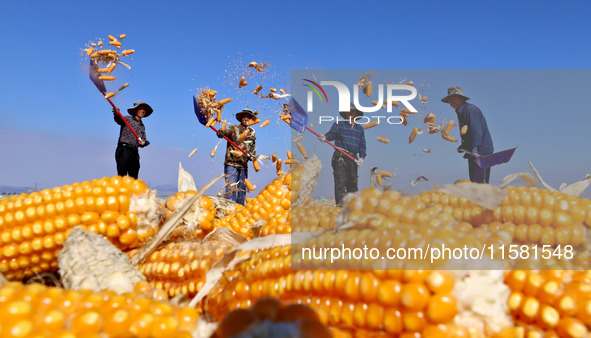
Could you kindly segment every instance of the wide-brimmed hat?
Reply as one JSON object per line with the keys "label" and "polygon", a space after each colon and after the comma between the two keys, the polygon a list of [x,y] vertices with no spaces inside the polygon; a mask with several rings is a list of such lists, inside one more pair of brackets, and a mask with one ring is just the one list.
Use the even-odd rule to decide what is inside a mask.
{"label": "wide-brimmed hat", "polygon": [[242,111],[236,114],[236,119],[240,122],[241,122],[243,115],[249,115],[251,119],[255,117],[258,113],[257,111],[253,112],[252,110],[248,109],[243,109]]}
{"label": "wide-brimmed hat", "polygon": [[465,100],[469,100],[470,98],[464,95],[461,87],[452,87],[448,88],[448,95],[442,99],[441,100],[442,102],[449,103],[449,98],[453,95],[457,95],[465,99]]}
{"label": "wide-brimmed hat", "polygon": [[130,115],[135,115],[136,109],[140,107],[138,106],[144,105],[146,109],[146,112],[144,117],[147,117],[151,115],[153,111],[153,110],[150,105],[149,105],[143,101],[139,100],[137,101],[135,101],[133,107],[127,109],[127,110]]}
{"label": "wide-brimmed hat", "polygon": [[[359,110],[355,107],[354,103],[350,103],[350,110],[351,112],[355,112],[357,113],[356,117],[360,116],[364,116],[363,112]],[[347,113],[349,112],[342,111],[344,112],[339,112],[340,114],[343,118],[347,118]]]}

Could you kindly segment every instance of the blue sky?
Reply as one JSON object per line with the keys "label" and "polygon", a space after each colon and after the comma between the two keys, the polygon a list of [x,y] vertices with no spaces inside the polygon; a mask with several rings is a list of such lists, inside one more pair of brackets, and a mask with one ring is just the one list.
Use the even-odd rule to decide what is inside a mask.
{"label": "blue sky", "polygon": [[[80,51],[89,41],[125,33],[124,47],[137,50],[130,63],[132,70],[120,76],[131,85],[113,100],[121,108],[129,107],[137,99],[145,100],[154,107],[155,113],[145,120],[150,146],[141,150],[142,166],[139,175],[151,185],[176,185],[179,161],[193,175],[199,186],[222,171],[223,144],[213,160],[208,155],[218,141],[213,134],[198,123],[192,111],[191,95],[205,86],[218,90],[222,96],[235,98],[224,110],[224,118],[232,119],[232,115],[247,105],[270,117],[277,115],[277,103],[258,99],[251,95],[252,86],[238,90],[236,77],[250,61],[270,62],[266,78],[253,76],[251,81],[288,89],[292,69],[590,69],[590,28],[587,23],[591,5],[583,1],[561,3],[546,1],[475,3],[471,1],[438,2],[367,1],[363,2],[319,1],[275,2],[119,1],[115,3],[91,3],[75,1],[4,2],[0,18],[1,103],[0,108],[0,185],[49,187],[116,174],[114,154],[118,131],[107,103],[89,80]],[[495,145],[501,149],[509,135],[513,140],[505,145],[529,145],[527,155],[551,184],[583,178],[590,171],[587,150],[591,137],[582,126],[589,121],[585,90],[578,93],[571,102],[577,110],[564,111],[558,102],[547,102],[554,107],[550,116],[535,113],[540,101],[523,99],[523,106],[530,109],[515,116],[515,123],[493,120]],[[257,129],[259,153],[283,155],[290,145],[290,131],[281,124],[273,124],[265,129]],[[477,93],[474,103],[486,106],[487,119],[493,111],[507,111],[504,100],[481,89],[465,90]],[[276,175],[269,165],[258,173],[251,172],[251,181],[262,187]],[[438,162],[427,162],[408,169],[408,176],[399,180],[408,182],[426,166],[438,166]],[[465,162],[452,152],[445,161],[453,161],[452,171],[466,171]],[[540,125],[525,132],[516,126],[536,118]],[[502,167],[511,172],[528,171],[523,165],[524,155],[516,167]],[[186,157],[195,147],[199,151],[192,158]],[[441,93],[426,94],[439,99]],[[492,180],[500,180],[501,169]],[[548,142],[536,147],[536,140]],[[570,83],[556,83],[568,88]]]}

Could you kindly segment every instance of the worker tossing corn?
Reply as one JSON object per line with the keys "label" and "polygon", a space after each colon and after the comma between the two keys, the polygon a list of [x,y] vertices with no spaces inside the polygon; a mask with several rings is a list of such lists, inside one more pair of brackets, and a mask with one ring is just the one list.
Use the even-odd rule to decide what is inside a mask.
{"label": "worker tossing corn", "polygon": [[[143,101],[139,100],[134,103],[133,107],[128,109],[129,116],[123,117],[120,113],[119,108],[113,108],[115,122],[121,126],[117,149],[115,154],[117,166],[117,171],[118,175],[123,176],[127,175],[137,179],[140,167],[140,160],[138,147],[142,148],[147,146],[151,143],[146,140],[145,126],[142,121],[142,118],[146,118],[152,114],[153,110],[148,104]],[[139,138],[136,138],[130,127],[137,133]],[[124,118],[127,122],[127,124],[123,121]]]}
{"label": "worker tossing corn", "polygon": [[366,148],[365,129],[360,125],[355,123],[355,118],[359,116],[363,116],[363,112],[359,111],[352,103],[348,112],[339,112],[345,121],[341,120],[334,123],[328,133],[319,137],[320,142],[330,141],[334,140],[335,146],[339,148],[357,160],[353,161],[339,151],[335,150],[332,159],[332,165],[334,172],[334,179],[335,201],[337,205],[341,205],[342,200],[346,194],[358,191],[358,167],[361,167],[366,156]]}
{"label": "worker tossing corn", "polygon": [[224,164],[224,172],[227,176],[224,191],[224,197],[231,200],[236,203],[244,205],[246,192],[246,180],[248,177],[248,162],[255,159],[256,151],[255,142],[256,138],[254,129],[249,126],[249,122],[259,114],[248,109],[244,109],[235,115],[240,124],[236,125],[229,125],[223,130],[218,131],[217,136],[220,138],[226,137],[247,153],[246,155],[241,151],[237,151],[236,147],[229,142],[227,142],[226,154]]}

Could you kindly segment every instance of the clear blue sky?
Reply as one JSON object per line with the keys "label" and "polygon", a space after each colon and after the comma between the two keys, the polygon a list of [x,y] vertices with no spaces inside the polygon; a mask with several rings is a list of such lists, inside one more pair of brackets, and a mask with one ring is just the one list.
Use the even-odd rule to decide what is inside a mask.
{"label": "clear blue sky", "polygon": [[[114,154],[118,128],[113,121],[109,106],[89,80],[79,50],[89,41],[125,33],[124,47],[136,50],[126,78],[131,85],[113,100],[121,108],[129,107],[137,99],[145,100],[154,107],[155,113],[145,120],[150,146],[141,150],[142,166],[139,176],[152,185],[176,185],[178,162],[194,176],[199,186],[222,170],[223,144],[214,160],[208,156],[218,139],[197,122],[192,109],[191,97],[198,88],[208,86],[219,91],[221,96],[235,98],[224,110],[227,119],[245,105],[260,109],[264,117],[276,114],[276,102],[262,101],[245,94],[252,86],[237,90],[234,79],[244,65],[254,60],[271,64],[266,78],[253,81],[288,89],[291,69],[590,69],[590,28],[588,22],[591,6],[583,1],[562,3],[546,1],[476,3],[472,1],[439,2],[370,1],[366,2],[320,1],[271,2],[121,1],[110,3],[90,3],[75,1],[13,1],[3,3],[0,15],[0,62],[0,98],[0,185],[49,187],[116,174]],[[554,102],[551,117],[534,113],[538,101],[523,97],[523,105],[531,104],[532,110],[516,112],[518,124],[533,118],[546,121],[524,133],[510,121],[495,121],[494,136],[497,147],[532,144],[512,172],[527,171],[522,162],[530,158],[551,184],[583,178],[590,171],[587,151],[591,138],[588,132],[573,136],[570,127],[589,123],[585,91],[575,98],[576,112],[563,110],[558,102]],[[290,146],[289,130],[273,123],[268,129],[257,129],[259,153],[283,155]],[[503,98],[478,90],[478,101],[495,111],[506,111]],[[270,166],[250,175],[253,181],[263,187],[275,174]],[[466,171],[464,162],[453,152],[448,158],[458,170]],[[407,168],[409,183],[415,173],[424,174],[422,168]],[[190,158],[186,156],[196,147],[199,153]],[[430,97],[439,98],[442,93],[431,93]],[[537,147],[534,140],[546,141]],[[437,167],[438,162],[425,164]],[[560,124],[551,123],[558,117]],[[570,83],[556,83],[568,87]]]}

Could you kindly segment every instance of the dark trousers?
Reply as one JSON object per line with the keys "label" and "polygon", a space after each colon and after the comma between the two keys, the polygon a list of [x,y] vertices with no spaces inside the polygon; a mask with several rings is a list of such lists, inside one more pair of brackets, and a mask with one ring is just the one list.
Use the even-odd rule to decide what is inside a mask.
{"label": "dark trousers", "polygon": [[117,166],[117,171],[119,176],[130,176],[137,179],[140,167],[140,160],[139,153],[137,148],[120,145],[118,145],[116,149],[115,155]]}
{"label": "dark trousers", "polygon": [[488,184],[489,182],[491,167],[484,169],[479,166],[478,165],[474,159],[470,158],[468,158],[469,175],[470,179],[471,182],[480,183],[486,183]]}
{"label": "dark trousers", "polygon": [[334,179],[335,201],[338,206],[342,206],[341,204],[343,199],[346,194],[358,191],[358,170],[357,163],[346,157],[339,152],[335,151],[332,158],[332,164]]}

